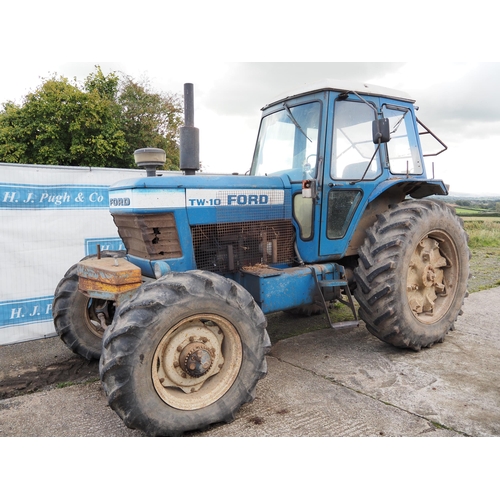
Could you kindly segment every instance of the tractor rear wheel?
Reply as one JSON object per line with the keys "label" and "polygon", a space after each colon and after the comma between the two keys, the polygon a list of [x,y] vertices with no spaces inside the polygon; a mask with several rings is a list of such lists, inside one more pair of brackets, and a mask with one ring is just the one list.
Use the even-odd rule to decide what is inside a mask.
{"label": "tractor rear wheel", "polygon": [[106,331],[103,342],[103,351],[100,363],[100,375],[109,403],[128,427],[138,429],[150,436],[177,436],[189,431],[202,429],[213,423],[231,421],[242,404],[253,401],[256,384],[267,372],[266,354],[270,346],[265,317],[248,292],[235,282],[209,272],[193,271],[184,273],[170,273],[156,281],[141,287],[135,295],[117,309],[113,323]]}
{"label": "tractor rear wheel", "polygon": [[[78,286],[77,264],[74,264],[66,273],[59,283],[55,291],[52,309],[56,333],[72,351],[89,360],[100,358],[102,347],[102,339],[105,328],[103,324],[110,325],[113,318],[114,310],[114,304],[108,301],[89,298],[79,291]],[[124,252],[102,252],[102,257],[117,256],[122,256]],[[96,256],[92,255],[84,258],[85,260]]]}
{"label": "tractor rear wheel", "polygon": [[369,331],[380,339],[395,346],[417,350],[442,342],[461,312],[464,298],[467,294],[467,285],[470,253],[467,245],[468,237],[463,228],[463,223],[446,204],[436,200],[406,201],[379,215],[375,224],[368,230],[366,239],[359,251],[359,264],[355,271],[356,287],[355,296],[360,306],[359,312]]}

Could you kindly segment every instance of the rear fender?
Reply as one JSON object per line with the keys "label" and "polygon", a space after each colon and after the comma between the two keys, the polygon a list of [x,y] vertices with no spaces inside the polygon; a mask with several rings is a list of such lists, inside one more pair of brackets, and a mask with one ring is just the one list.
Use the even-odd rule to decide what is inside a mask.
{"label": "rear fender", "polygon": [[447,186],[440,180],[411,181],[404,179],[396,181],[394,179],[381,182],[370,196],[366,207],[350,242],[345,255],[350,256],[358,254],[358,248],[362,245],[365,238],[367,228],[373,225],[378,215],[384,212],[392,205],[400,203],[408,196],[419,199],[433,195],[447,195],[448,191]]}

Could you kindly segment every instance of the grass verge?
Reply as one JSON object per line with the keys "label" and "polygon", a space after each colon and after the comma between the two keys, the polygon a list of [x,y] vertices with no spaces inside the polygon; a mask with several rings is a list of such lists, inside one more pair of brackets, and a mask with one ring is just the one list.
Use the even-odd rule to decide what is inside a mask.
{"label": "grass verge", "polygon": [[500,218],[463,218],[464,222],[464,227],[469,236],[469,246],[471,249],[486,248],[496,248],[500,247]]}

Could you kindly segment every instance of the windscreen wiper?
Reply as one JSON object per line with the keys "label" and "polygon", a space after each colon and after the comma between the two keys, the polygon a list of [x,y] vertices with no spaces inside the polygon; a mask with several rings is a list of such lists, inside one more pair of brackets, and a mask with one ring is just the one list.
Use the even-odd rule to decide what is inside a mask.
{"label": "windscreen wiper", "polygon": [[288,117],[289,117],[294,124],[299,130],[306,138],[308,140],[311,142],[313,141],[307,136],[307,135],[296,120],[293,115],[290,109],[286,103],[284,103],[284,108],[286,109]]}
{"label": "windscreen wiper", "polygon": [[392,135],[396,132],[400,125],[403,121],[405,117],[409,110],[408,109],[401,115],[400,119],[395,123],[393,130],[390,133],[390,135]]}

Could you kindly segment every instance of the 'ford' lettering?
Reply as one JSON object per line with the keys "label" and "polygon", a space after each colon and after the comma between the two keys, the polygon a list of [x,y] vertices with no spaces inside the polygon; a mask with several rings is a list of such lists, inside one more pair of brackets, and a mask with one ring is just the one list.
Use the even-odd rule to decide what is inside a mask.
{"label": "'ford' lettering", "polygon": [[250,195],[240,194],[239,195],[233,194],[229,194],[227,200],[229,205],[263,205],[269,203],[269,196],[264,194],[257,195],[257,194]]}
{"label": "'ford' lettering", "polygon": [[122,198],[110,198],[110,206],[129,206],[130,204],[130,198],[126,197]]}

